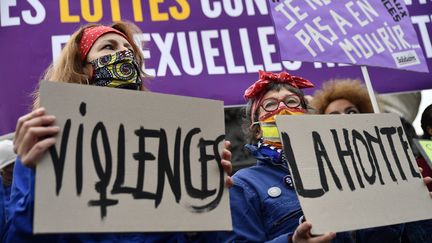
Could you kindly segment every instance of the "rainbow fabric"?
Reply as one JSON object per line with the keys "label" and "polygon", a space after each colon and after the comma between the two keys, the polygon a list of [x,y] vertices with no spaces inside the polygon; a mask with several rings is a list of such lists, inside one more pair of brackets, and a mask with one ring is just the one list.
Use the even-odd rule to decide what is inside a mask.
{"label": "rainbow fabric", "polygon": [[276,116],[281,115],[299,115],[304,114],[304,110],[302,109],[291,109],[285,108],[272,115],[267,118],[265,118],[259,122],[262,133],[262,137],[264,142],[278,148],[282,148],[282,146],[279,132],[276,125],[275,118]]}
{"label": "rainbow fabric", "polygon": [[98,86],[104,86],[117,88],[134,89],[140,89],[142,83],[139,69],[137,64],[135,60],[133,52],[126,50],[125,51],[117,52],[113,54],[104,56],[95,60],[90,62],[93,66],[94,70],[93,78],[94,80],[94,84]]}

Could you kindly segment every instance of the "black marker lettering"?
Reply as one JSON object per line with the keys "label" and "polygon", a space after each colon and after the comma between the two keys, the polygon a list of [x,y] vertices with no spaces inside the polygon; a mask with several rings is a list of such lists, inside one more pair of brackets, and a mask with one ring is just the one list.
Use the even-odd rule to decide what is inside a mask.
{"label": "black marker lettering", "polygon": [[61,142],[60,147],[60,155],[59,155],[55,146],[50,146],[49,151],[50,155],[53,162],[54,169],[56,182],[56,195],[58,196],[62,186],[62,180],[63,176],[64,166],[66,155],[68,140],[71,125],[71,121],[72,120],[68,119],[65,124],[63,130]]}
{"label": "black marker lettering", "polygon": [[133,193],[136,189],[132,187],[127,187],[122,184],[124,184],[125,174],[125,136],[124,125],[120,124],[118,132],[117,159],[117,173],[113,188],[111,191],[112,194],[129,193]]}
{"label": "black marker lettering", "polygon": [[335,171],[329,158],[319,133],[313,130],[312,135],[314,146],[315,153],[318,165],[318,168],[320,176],[321,184],[325,192],[329,191],[329,189],[326,176],[325,171],[323,160],[322,158],[324,158],[329,169],[333,179],[336,185],[339,190],[342,190],[342,186],[340,180],[337,175]]}
{"label": "black marker lettering", "polygon": [[156,197],[156,202],[155,200],[156,207],[160,204],[162,197],[164,188],[165,176],[166,175],[172,191],[174,194],[177,204],[180,200],[181,195],[180,180],[180,171],[179,150],[180,144],[181,128],[178,128],[176,132],[175,146],[176,152],[174,159],[174,169],[172,169],[170,163],[168,155],[168,145],[166,133],[164,129],[159,130],[161,133],[159,142],[158,163],[158,177]]}
{"label": "black marker lettering", "polygon": [[401,164],[397,155],[397,153],[395,149],[392,137],[392,135],[396,133],[396,128],[394,127],[388,127],[384,128],[381,128],[380,130],[381,134],[387,135],[386,136],[390,146],[391,150],[393,156],[398,169],[403,180],[407,180],[407,179],[401,166]]}
{"label": "black marker lettering", "polygon": [[304,189],[300,174],[298,169],[297,164],[288,134],[285,132],[281,132],[281,136],[283,141],[283,145],[284,151],[285,154],[291,170],[295,186],[299,195],[306,198],[316,198],[321,196],[325,193],[324,189],[321,188],[317,189]]}
{"label": "black marker lettering", "polygon": [[[96,172],[99,178],[99,182],[96,183],[95,187],[96,191],[100,194],[99,200],[90,200],[88,204],[90,206],[101,206],[101,218],[106,217],[107,213],[107,207],[118,204],[118,200],[110,199],[107,198],[107,187],[109,184],[110,179],[112,170],[112,158],[110,146],[107,132],[105,127],[102,122],[98,122],[95,127],[92,134],[91,141],[91,146],[93,159]],[[102,143],[105,156],[105,171],[102,165],[99,154],[97,139],[99,134],[101,135]]]}
{"label": "black marker lettering", "polygon": [[380,129],[376,126],[375,125],[375,130],[380,142],[378,143],[380,147],[381,153],[383,157],[387,167],[389,173],[391,177],[394,182],[397,182],[397,180],[394,174],[392,167],[386,154],[386,153],[383,142],[382,142],[380,134]]}
{"label": "black marker lettering", "polygon": [[378,134],[378,129],[375,125],[375,129],[377,133],[377,137],[375,137],[370,134],[366,131],[363,132],[372,156],[372,157],[374,161],[375,167],[377,171],[378,177],[381,184],[382,185],[384,185],[384,183],[380,169],[377,157],[374,149],[372,143],[378,143],[380,147],[384,146],[382,145],[382,141],[379,132]]}
{"label": "black marker lettering", "polygon": [[[76,176],[76,183],[77,195],[80,196],[82,191],[83,183],[83,163],[82,159],[83,155],[83,136],[84,130],[82,122],[79,126],[77,137],[76,152],[76,162],[75,166]],[[81,102],[79,109],[81,115],[84,116],[86,115],[86,104],[85,102]]]}
{"label": "black marker lettering", "polygon": [[186,190],[189,196],[193,198],[203,198],[202,191],[198,189],[195,188],[192,184],[191,175],[190,154],[190,148],[191,144],[192,136],[201,132],[202,131],[198,128],[193,128],[195,129],[190,130],[188,134],[186,136],[184,140],[183,152],[184,172]]}
{"label": "black marker lettering", "polygon": [[345,142],[346,150],[342,150],[338,137],[337,133],[335,129],[331,129],[330,131],[331,131],[334,141],[336,148],[337,153],[342,166],[343,171],[348,183],[351,190],[351,191],[355,190],[355,186],[353,182],[352,178],[345,160],[345,157],[348,156],[350,157],[352,162],[355,166],[356,169],[356,167],[353,152],[351,148],[351,146],[349,142],[348,133],[347,129],[343,129],[343,133],[345,140]]}
{"label": "black marker lettering", "polygon": [[[364,176],[370,185],[374,184],[376,179],[376,171],[372,158],[371,154],[367,145],[366,141],[363,137],[357,130],[353,129],[352,131],[353,141],[354,146],[358,160]],[[363,145],[366,150],[370,164],[371,170],[371,175],[368,175],[362,161],[359,151],[359,149],[357,141],[360,141]],[[365,186],[361,184],[362,188]]]}
{"label": "black marker lettering", "polygon": [[406,157],[409,163],[411,173],[414,178],[416,177],[419,178],[421,177],[419,173],[417,173],[414,166],[412,160],[411,162],[411,157],[409,156],[408,149],[410,149],[410,147],[407,141],[404,140],[403,137],[404,132],[402,127],[398,127],[397,129],[400,141],[404,150]]}
{"label": "black marker lettering", "polygon": [[[154,193],[143,191],[144,184],[145,166],[145,162],[151,160],[149,161],[154,161],[156,157],[152,154],[145,151],[145,138],[148,137],[160,138],[160,132],[156,130],[150,130],[140,127],[140,129],[135,130],[135,134],[139,137],[139,145],[138,152],[133,154],[133,156],[138,162],[138,173],[137,184],[136,189],[133,194],[133,197],[137,199],[156,199],[156,194]],[[157,207],[156,202],[155,203],[155,207]]]}
{"label": "black marker lettering", "polygon": [[[220,154],[218,148],[219,148],[219,144],[223,141],[225,137],[224,135],[220,135],[216,140],[211,142],[212,145],[213,143],[213,148],[214,156],[209,156],[212,157],[216,160],[218,166],[219,172],[219,189],[217,194],[214,200],[213,200],[207,204],[202,206],[191,206],[192,210],[192,212],[199,213],[211,211],[219,205],[224,189],[224,171],[221,163],[221,159]],[[209,158],[204,149],[204,151],[200,149],[201,152],[201,158],[206,157],[204,158]],[[202,148],[201,146],[205,146],[205,144],[209,141],[201,143],[201,139],[199,147]],[[203,152],[205,153],[203,155],[202,152]]]}

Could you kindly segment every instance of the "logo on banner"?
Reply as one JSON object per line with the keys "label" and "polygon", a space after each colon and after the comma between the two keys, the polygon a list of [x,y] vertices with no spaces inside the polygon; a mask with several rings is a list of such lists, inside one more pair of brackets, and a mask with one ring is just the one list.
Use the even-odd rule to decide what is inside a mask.
{"label": "logo on banner", "polygon": [[419,64],[420,62],[416,53],[414,50],[410,50],[406,51],[394,53],[392,55],[398,68],[410,66]]}

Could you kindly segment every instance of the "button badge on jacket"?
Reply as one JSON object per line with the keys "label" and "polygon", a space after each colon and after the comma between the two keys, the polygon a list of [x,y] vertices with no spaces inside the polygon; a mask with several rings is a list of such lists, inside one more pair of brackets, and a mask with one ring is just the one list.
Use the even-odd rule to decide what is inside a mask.
{"label": "button badge on jacket", "polygon": [[285,184],[288,188],[292,189],[294,188],[292,179],[290,175],[286,175],[283,179]]}
{"label": "button badge on jacket", "polygon": [[272,187],[270,188],[269,188],[267,192],[270,197],[275,198],[280,196],[282,191],[281,190],[279,187]]}

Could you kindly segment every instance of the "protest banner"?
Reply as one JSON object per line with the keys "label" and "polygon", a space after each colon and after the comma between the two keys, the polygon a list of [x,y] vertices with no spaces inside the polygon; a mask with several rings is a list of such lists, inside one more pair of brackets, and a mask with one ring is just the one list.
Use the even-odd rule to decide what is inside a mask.
{"label": "protest banner", "polygon": [[269,3],[279,43],[282,60],[296,60],[314,62],[318,61],[362,65],[361,70],[371,101],[375,113],[379,113],[379,110],[369,73],[366,66],[377,66],[398,69],[404,69],[413,71],[428,72],[428,66],[410,19],[407,8],[402,0],[388,1],[371,1],[367,0],[351,1],[333,1],[329,0],[307,1],[299,1],[286,0]]}
{"label": "protest banner", "polygon": [[61,129],[56,145],[50,148],[38,164],[36,172],[34,227],[34,233],[77,232],[139,232],[231,230],[231,220],[228,196],[228,192],[225,188],[225,174],[221,165],[220,153],[223,147],[224,133],[223,102],[218,101],[159,94],[150,92],[144,92],[42,81],[40,91],[41,103],[46,109],[48,113],[56,116],[56,123]]}
{"label": "protest banner", "polygon": [[432,218],[432,200],[421,176],[401,123],[400,119],[396,114],[360,114],[343,116],[327,115],[277,116],[276,121],[298,197],[306,219],[313,224],[312,234],[322,234],[328,232],[339,232],[395,224]]}
{"label": "protest banner", "polygon": [[314,62],[332,62],[361,65],[376,66],[398,69],[403,69],[415,71],[428,72],[428,68],[405,4],[402,0],[390,1],[372,1],[368,0],[350,1],[332,1],[328,0],[308,1],[301,1],[286,0],[270,3],[271,11],[281,51],[281,60],[296,60]]}
{"label": "protest banner", "polygon": [[[306,77],[319,87],[323,81],[336,78],[360,78],[362,74],[359,67],[342,65],[333,63],[313,63],[297,61],[281,61],[273,24],[267,0],[236,1],[210,0],[193,1],[189,0],[175,1],[147,0],[113,1],[73,1],[69,0],[51,1],[33,0],[31,1],[0,1],[0,51],[5,58],[4,64],[0,66],[2,77],[2,87],[0,91],[0,135],[14,131],[17,119],[30,110],[32,98],[30,94],[34,91],[43,72],[59,53],[72,32],[84,24],[101,23],[107,24],[113,21],[128,20],[139,26],[144,33],[136,36],[136,40],[142,48],[145,55],[145,70],[156,78],[145,82],[151,91],[188,96],[224,100],[225,105],[244,105],[243,94],[245,89],[258,79],[258,70],[277,72],[284,70],[294,75]],[[426,73],[368,67],[369,72],[374,82],[374,89],[379,93],[384,93],[428,89],[432,88],[431,75]],[[430,69],[432,68],[432,15],[432,1],[416,1],[406,0],[405,2],[418,35]],[[296,44],[291,42],[293,50],[298,48]],[[311,94],[314,90],[308,90],[306,94]]]}
{"label": "protest banner", "polygon": [[419,150],[421,154],[427,162],[429,167],[432,169],[432,140],[422,139],[414,139],[414,141],[418,150]]}

